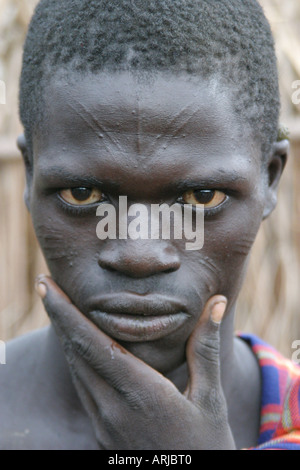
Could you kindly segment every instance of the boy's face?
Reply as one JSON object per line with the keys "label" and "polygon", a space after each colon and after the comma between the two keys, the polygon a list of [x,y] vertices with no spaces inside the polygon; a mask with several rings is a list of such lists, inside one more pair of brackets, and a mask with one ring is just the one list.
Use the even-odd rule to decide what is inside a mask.
{"label": "boy's face", "polygon": [[[253,142],[243,127],[243,122],[232,112],[231,93],[214,87],[213,83],[189,77],[162,74],[146,81],[138,80],[128,73],[75,76],[73,86],[55,76],[46,91],[44,131],[34,136],[34,172],[29,187],[29,204],[36,232],[53,278],[85,315],[132,352],[163,373],[180,364],[184,358],[186,342],[194,328],[206,301],[214,294],[224,294],[229,300],[229,311],[234,306],[240,288],[248,255],[263,217],[268,188],[261,164],[260,144]],[[205,219],[205,246],[199,251],[185,250],[186,240],[99,240],[96,234],[97,223],[96,210],[100,199],[118,208],[119,196],[127,196],[129,205],[140,202],[145,205],[191,201],[193,194],[209,199]]]}

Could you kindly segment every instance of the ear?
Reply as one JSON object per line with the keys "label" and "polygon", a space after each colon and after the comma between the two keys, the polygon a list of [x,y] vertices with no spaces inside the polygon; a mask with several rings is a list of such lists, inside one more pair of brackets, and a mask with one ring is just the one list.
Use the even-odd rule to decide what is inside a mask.
{"label": "ear", "polygon": [[30,159],[29,154],[28,147],[25,136],[23,134],[18,137],[17,142],[17,146],[21,152],[23,159],[25,167],[26,177],[26,185],[24,193],[24,201],[29,211],[30,211],[30,206],[29,197],[33,171],[33,165],[31,160]]}
{"label": "ear", "polygon": [[265,206],[263,215],[263,219],[265,219],[272,213],[275,208],[277,204],[277,198],[279,182],[287,161],[288,156],[290,147],[288,140],[284,140],[274,143],[272,151],[270,157],[268,161],[267,171],[268,175],[268,185],[267,189]]}

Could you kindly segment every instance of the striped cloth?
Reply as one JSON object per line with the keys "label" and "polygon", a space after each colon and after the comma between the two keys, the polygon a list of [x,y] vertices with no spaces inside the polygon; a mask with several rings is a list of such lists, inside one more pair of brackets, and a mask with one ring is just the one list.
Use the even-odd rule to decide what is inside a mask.
{"label": "striped cloth", "polygon": [[253,335],[248,335],[242,334],[238,335],[249,344],[257,358],[261,369],[262,385],[261,422],[259,440],[257,446],[253,450],[300,450],[300,366],[285,358],[272,347],[260,339]]}

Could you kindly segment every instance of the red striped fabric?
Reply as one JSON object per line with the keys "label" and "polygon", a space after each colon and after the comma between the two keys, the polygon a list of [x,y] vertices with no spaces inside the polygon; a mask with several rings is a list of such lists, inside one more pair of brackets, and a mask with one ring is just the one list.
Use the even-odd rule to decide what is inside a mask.
{"label": "red striped fabric", "polygon": [[257,358],[261,370],[262,384],[261,419],[259,442],[256,447],[250,450],[300,450],[300,367],[288,359],[284,357],[272,347],[255,336],[242,334],[238,335],[249,344]]}

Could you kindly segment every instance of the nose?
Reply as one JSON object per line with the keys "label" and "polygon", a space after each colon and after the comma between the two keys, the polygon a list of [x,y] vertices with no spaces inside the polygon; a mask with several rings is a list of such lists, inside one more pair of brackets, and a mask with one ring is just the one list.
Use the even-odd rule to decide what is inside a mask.
{"label": "nose", "polygon": [[132,278],[146,278],[158,274],[175,272],[180,266],[180,259],[179,254],[175,248],[163,240],[112,240],[101,250],[98,261],[100,267],[106,270],[117,272]]}

